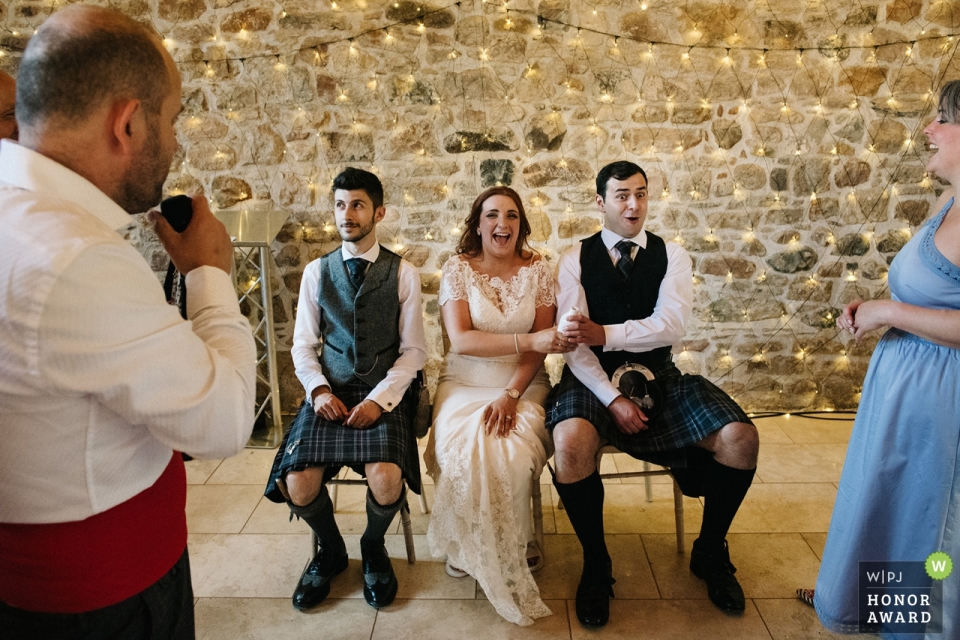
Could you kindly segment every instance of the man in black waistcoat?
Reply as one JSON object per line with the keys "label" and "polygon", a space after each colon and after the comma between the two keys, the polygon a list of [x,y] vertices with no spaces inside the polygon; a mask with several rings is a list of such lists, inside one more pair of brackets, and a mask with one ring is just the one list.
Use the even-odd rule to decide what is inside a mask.
{"label": "man in black waistcoat", "polygon": [[[576,614],[583,625],[600,627],[607,622],[613,581],[611,560],[604,541],[603,488],[594,457],[604,441],[637,458],[671,467],[685,494],[705,496],[702,528],[691,553],[691,571],[706,582],[709,598],[725,611],[744,611],[745,599],[729,559],[725,535],[754,477],[758,450],[757,430],[739,406],[727,394],[700,376],[681,374],[671,361],[671,346],[682,338],[692,307],[692,271],[690,258],[683,248],[642,229],[647,213],[647,178],[640,166],[623,160],[604,167],[596,177],[597,204],[604,217],[604,229],[564,254],[558,266],[558,311],[565,314],[558,328],[579,347],[565,356],[567,366],[548,403],[547,427],[552,429],[555,446],[555,485],[584,551],[584,566],[576,598]],[[612,374],[625,363],[641,364],[654,372],[660,391],[658,413],[649,415],[611,383]]]}
{"label": "man in black waistcoat", "polygon": [[346,465],[367,476],[367,527],[360,540],[366,603],[377,608],[391,604],[399,587],[384,545],[386,530],[407,499],[403,481],[420,494],[420,467],[413,421],[414,399],[410,385],[425,362],[426,350],[422,316],[419,274],[414,266],[377,243],[375,227],[385,214],[382,184],[373,173],[349,167],[334,179],[335,220],[343,246],[306,265],[301,285],[292,352],[297,376],[306,391],[306,399],[280,446],[264,495],[275,502],[288,502],[291,512],[306,521],[319,538],[320,550],[304,570],[293,595],[293,606],[301,611],[313,607],[329,594],[331,580],[348,567],[346,548],[335,521],[333,505],[323,485]]}

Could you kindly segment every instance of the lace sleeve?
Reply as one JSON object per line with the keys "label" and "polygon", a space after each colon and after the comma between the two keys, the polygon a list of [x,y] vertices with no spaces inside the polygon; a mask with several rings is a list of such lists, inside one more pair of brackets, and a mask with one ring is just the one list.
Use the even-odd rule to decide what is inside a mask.
{"label": "lace sleeve", "polygon": [[552,306],[556,304],[556,283],[552,271],[544,259],[534,262],[533,269],[536,275],[536,307]]}
{"label": "lace sleeve", "polygon": [[450,300],[468,300],[468,292],[470,285],[470,270],[468,265],[462,261],[458,255],[453,255],[443,266],[438,298],[438,304],[441,306]]}

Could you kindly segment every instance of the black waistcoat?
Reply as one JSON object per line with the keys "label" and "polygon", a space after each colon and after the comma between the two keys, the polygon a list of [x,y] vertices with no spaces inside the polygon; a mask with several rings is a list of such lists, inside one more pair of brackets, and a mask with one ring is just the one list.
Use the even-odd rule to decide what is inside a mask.
{"label": "black waistcoat", "polygon": [[[640,320],[653,314],[658,298],[660,285],[667,271],[667,255],[664,241],[658,236],[647,232],[647,248],[638,248],[631,275],[625,281],[614,265],[599,233],[583,240],[580,253],[581,281],[589,309],[589,315],[592,321],[602,325],[621,324],[629,320]],[[663,347],[640,353],[624,351],[604,351],[602,346],[591,347],[605,371],[610,376],[619,367],[628,362],[638,363],[655,370],[670,359],[671,346]]]}

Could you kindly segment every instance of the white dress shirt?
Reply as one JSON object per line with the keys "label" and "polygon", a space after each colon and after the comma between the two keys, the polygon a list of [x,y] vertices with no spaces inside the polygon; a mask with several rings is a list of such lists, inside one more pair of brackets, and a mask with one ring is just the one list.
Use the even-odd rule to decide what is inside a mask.
{"label": "white dress shirt", "polygon": [[[657,303],[651,316],[638,320],[630,320],[622,324],[604,325],[606,342],[603,351],[626,351],[639,353],[674,344],[682,338],[692,309],[692,262],[686,251],[676,243],[666,242],[667,270],[659,289]],[[590,315],[581,280],[581,266],[580,259],[581,243],[577,243],[561,256],[558,267],[558,318],[576,306],[586,317]],[[612,384],[596,356],[587,345],[579,345],[577,349],[564,355],[566,363],[581,382],[606,406],[621,394]],[[614,246],[622,240],[628,240],[643,248],[647,245],[646,231],[642,231],[634,238],[624,238],[605,228],[601,232],[601,238],[614,265],[620,259],[620,252]],[[638,249],[634,248],[632,258],[634,258]]]}
{"label": "white dress shirt", "polygon": [[44,156],[5,139],[0,146],[0,469],[0,523],[51,523],[81,520],[111,508],[152,486],[167,466],[174,450],[215,458],[233,455],[244,447],[253,425],[256,354],[249,323],[240,313],[231,277],[216,267],[201,267],[186,274],[189,320],[184,322],[176,308],[168,304],[159,281],[141,255],[118,232],[131,224],[130,216],[88,180]]}
{"label": "white dress shirt", "polygon": [[[384,410],[389,412],[400,402],[407,388],[426,361],[426,343],[423,324],[419,273],[411,263],[401,259],[398,275],[400,355],[383,380],[372,390],[367,399],[374,401]],[[319,330],[319,310],[317,297],[320,275],[320,258],[309,263],[304,270],[300,289],[294,335],[294,342],[291,352],[297,376],[305,390],[308,401],[312,400],[313,391],[317,388],[329,384],[322,371],[318,356],[322,347],[322,337]],[[375,262],[380,252],[380,244],[374,243],[373,247],[360,256],[354,256],[341,247],[343,259],[361,258],[370,263]]]}

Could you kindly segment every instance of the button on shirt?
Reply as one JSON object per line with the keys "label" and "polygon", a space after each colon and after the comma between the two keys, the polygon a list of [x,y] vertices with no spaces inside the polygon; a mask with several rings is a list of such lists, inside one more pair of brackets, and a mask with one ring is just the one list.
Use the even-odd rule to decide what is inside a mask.
{"label": "button on shirt", "polygon": [[0,151],[0,444],[0,523],[53,523],[80,520],[114,507],[153,485],[168,465],[173,449],[213,459],[233,455],[243,448],[252,429],[255,385],[255,348],[248,321],[241,315],[230,275],[215,267],[200,267],[187,274],[189,322],[166,302],[159,280],[141,255],[120,234],[130,225],[131,217],[90,182],[49,158],[4,139]]}
{"label": "button on shirt", "polygon": [[[626,351],[639,353],[666,346],[671,346],[682,339],[692,308],[692,262],[686,251],[676,243],[666,242],[667,271],[660,286],[655,310],[649,317],[614,325],[604,325],[605,339],[604,351]],[[559,292],[557,298],[558,318],[576,306],[586,317],[590,316],[585,293],[581,283],[580,242],[561,256],[558,267],[558,280]],[[587,345],[579,345],[575,350],[564,355],[566,363],[581,382],[606,406],[621,394],[612,384],[595,355]],[[630,240],[639,246],[633,248],[631,258],[635,259],[639,247],[647,248],[646,230],[632,238],[624,238],[605,228],[601,232],[601,238],[615,266],[621,255],[614,245],[623,240]]]}
{"label": "button on shirt", "polygon": [[[383,380],[372,390],[367,399],[374,401],[385,411],[391,411],[400,401],[409,385],[426,362],[426,342],[423,327],[419,273],[411,263],[401,259],[398,275],[400,355]],[[317,296],[320,274],[320,260],[316,259],[307,265],[302,278],[294,332],[294,342],[291,352],[297,376],[304,388],[308,399],[312,399],[313,391],[320,386],[329,386],[318,359],[322,338],[319,331],[319,310]],[[340,250],[344,260],[361,258],[372,264],[379,257],[380,245],[376,242],[371,249],[359,256],[353,256],[343,246]]]}

